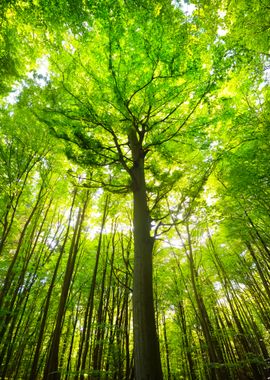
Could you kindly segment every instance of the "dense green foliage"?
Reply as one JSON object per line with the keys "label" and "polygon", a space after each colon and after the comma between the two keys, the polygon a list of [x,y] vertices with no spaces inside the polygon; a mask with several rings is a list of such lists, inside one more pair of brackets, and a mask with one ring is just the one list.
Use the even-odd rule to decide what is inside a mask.
{"label": "dense green foliage", "polygon": [[133,335],[137,330],[133,296],[137,283],[135,269],[140,240],[136,204],[140,187],[136,170],[141,166],[145,176],[145,227],[149,226],[153,267],[154,313],[164,379],[214,379],[257,380],[269,378],[270,326],[270,238],[269,145],[270,15],[268,1],[195,1],[191,4],[176,0],[94,1],[4,0],[0,6],[0,287],[0,375],[2,379],[133,379],[144,380],[139,374],[140,346]]}

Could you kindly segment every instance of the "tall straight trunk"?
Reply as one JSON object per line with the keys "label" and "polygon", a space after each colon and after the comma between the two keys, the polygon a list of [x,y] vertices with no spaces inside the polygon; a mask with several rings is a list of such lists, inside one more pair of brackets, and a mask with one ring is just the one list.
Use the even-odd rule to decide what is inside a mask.
{"label": "tall straight trunk", "polygon": [[266,279],[267,273],[261,265],[254,250],[252,246],[249,242],[246,242],[246,245],[250,253],[255,264],[262,282],[269,300],[270,300],[270,291],[268,281],[267,277]]}
{"label": "tall straight trunk", "polygon": [[105,285],[107,271],[108,263],[108,255],[109,243],[106,250],[106,257],[103,269],[100,294],[99,295],[99,304],[97,312],[96,321],[97,326],[95,334],[95,343],[92,356],[93,364],[93,371],[96,373],[100,373],[101,369],[101,365],[103,352],[104,341],[103,343],[104,335],[104,328],[101,324],[106,323],[106,315],[104,315]]}
{"label": "tall straight trunk", "polygon": [[156,330],[155,321],[152,276],[152,259],[154,239],[150,235],[150,215],[147,203],[147,196],[144,167],[144,152],[135,130],[130,131],[129,139],[133,158],[133,167],[131,171],[133,196],[133,204],[134,210],[133,214],[134,234],[134,265],[133,288],[133,318],[134,340],[135,372],[135,376],[137,380],[158,380],[163,378],[161,364],[158,339]]}
{"label": "tall straight trunk", "polygon": [[257,380],[262,379],[262,369],[258,363],[249,360],[250,357],[259,357],[259,355],[249,336],[249,330],[246,323],[245,316],[246,312],[245,307],[242,306],[242,301],[239,302],[238,296],[230,282],[225,282],[225,293],[228,304],[229,305],[234,322],[239,333],[235,337],[235,346],[237,349],[240,360],[246,361],[245,371],[249,366],[253,374],[252,379]]}
{"label": "tall straight trunk", "polygon": [[[228,371],[224,364],[224,359],[223,355],[222,348],[214,333],[214,329],[207,310],[203,296],[200,290],[198,281],[199,279],[198,271],[195,264],[191,236],[188,223],[186,226],[187,240],[186,254],[189,264],[190,275],[192,288],[197,307],[199,321],[201,325],[203,334],[207,345],[207,350],[209,355],[210,363],[211,378],[214,379],[220,380],[224,378],[228,378]],[[181,239],[181,234],[176,226],[176,231]]]}
{"label": "tall straight trunk", "polygon": [[[32,362],[31,371],[29,376],[29,380],[35,380],[38,375],[38,368],[41,349],[44,336],[44,333],[47,321],[47,317],[49,312],[49,308],[52,294],[55,284],[60,263],[65,250],[66,244],[68,239],[73,212],[75,199],[76,197],[76,192],[73,197],[72,205],[70,211],[67,228],[63,242],[59,251],[59,255],[56,262],[51,280],[42,309],[42,315],[38,333],[36,340],[36,345],[34,349],[34,353]],[[54,241],[56,237],[58,231],[56,230],[53,240]],[[48,236],[45,236],[44,245],[46,244],[46,240]],[[55,252],[55,249],[52,249],[51,252]],[[51,231],[51,225],[48,230]],[[38,263],[41,262],[39,258]]]}
{"label": "tall straight trunk", "polygon": [[32,169],[34,165],[31,165],[26,172],[24,179],[20,188],[17,192],[15,190],[10,196],[10,198],[7,203],[5,213],[3,219],[4,220],[0,222],[3,226],[3,230],[1,234],[0,241],[0,255],[1,255],[5,245],[7,239],[13,225],[17,211],[20,199],[26,186],[29,174]]}
{"label": "tall straight trunk", "polygon": [[169,356],[170,358],[169,351],[168,340],[167,335],[167,331],[166,320],[165,313],[163,313],[162,318],[163,329],[164,341],[166,357],[167,375],[167,379],[170,380],[171,380],[171,376],[170,361]]}
{"label": "tall straight trunk", "polygon": [[73,323],[72,336],[71,341],[69,347],[69,354],[68,354],[66,370],[65,380],[68,380],[69,378],[69,373],[71,369],[72,361],[72,353],[74,345],[74,342],[76,334],[76,330],[79,318],[79,312],[81,296],[81,291],[77,303],[75,317],[75,319]]}
{"label": "tall straight trunk", "polygon": [[[230,325],[228,323],[229,329],[238,329],[237,341],[235,345],[239,358],[234,361],[246,361],[249,356],[258,357],[257,362],[250,361],[250,366],[253,373],[253,378],[258,379],[261,377],[264,371],[263,367],[260,365],[259,360],[261,360],[261,353],[264,357],[268,357],[268,354],[260,335],[257,326],[253,320],[247,303],[239,297],[239,296],[228,277],[222,262],[216,253],[214,244],[209,234],[209,239],[213,253],[213,260],[221,281],[224,285],[225,294],[236,326]],[[249,242],[246,242],[246,245],[257,267],[259,274],[264,285],[266,285],[264,274],[257,260],[255,252]],[[244,258],[239,257],[241,260],[241,266],[248,274],[249,266],[245,269],[246,264]],[[257,338],[257,343],[254,338],[249,335],[251,330]],[[260,300],[256,300],[256,307],[259,309]],[[256,285],[256,280],[252,276],[252,285]],[[258,286],[256,296],[258,296]],[[267,294],[264,301],[267,300]]]}
{"label": "tall straight trunk", "polygon": [[22,359],[22,354],[31,340],[31,335],[30,330],[32,321],[36,311],[36,304],[31,303],[31,314],[28,310],[29,304],[29,297],[31,293],[31,288],[33,281],[31,285],[26,287],[24,296],[20,301],[13,313],[18,317],[13,318],[9,331],[4,343],[7,349],[6,358],[4,364],[2,372],[1,370],[2,379],[12,378],[13,379],[17,379],[17,373],[19,372]]}
{"label": "tall straight trunk", "polygon": [[112,238],[112,253],[110,259],[110,268],[109,277],[107,283],[107,288],[106,303],[105,308],[106,318],[105,322],[111,328],[106,329],[106,334],[104,338],[107,343],[107,354],[103,364],[104,369],[106,374],[104,379],[107,380],[110,378],[108,377],[110,366],[110,357],[109,353],[110,353],[113,342],[114,337],[113,332],[113,324],[115,305],[115,288],[113,280],[114,264],[115,253],[116,247],[115,237],[116,233],[115,227]]}
{"label": "tall straight trunk", "polygon": [[182,347],[184,351],[185,355],[185,359],[187,360],[188,379],[194,379],[195,377],[195,370],[191,350],[190,351],[191,344],[187,329],[187,325],[185,311],[184,304],[182,299],[183,295],[177,304],[177,317],[178,323],[181,329]]}
{"label": "tall straight trunk", "polygon": [[7,271],[1,292],[0,293],[0,307],[2,306],[5,298],[11,286],[16,273],[15,267],[20,259],[20,253],[23,246],[24,240],[28,230],[28,228],[38,210],[43,195],[42,194],[42,189],[43,191],[42,187],[39,192],[35,203],[30,214],[27,219],[25,224],[23,228],[18,241],[16,250],[14,254],[11,262]]}
{"label": "tall straight trunk", "polygon": [[[90,342],[90,337],[92,324],[92,320],[94,308],[94,298],[96,287],[97,277],[100,257],[102,249],[102,245],[103,233],[107,217],[109,205],[109,196],[106,196],[101,225],[98,242],[95,265],[92,276],[90,290],[87,303],[84,320],[82,334],[80,340],[78,353],[77,366],[77,373],[75,380],[81,379],[82,380],[84,379],[84,372],[87,366],[87,357],[89,352]],[[80,371],[82,375],[79,375]]]}
{"label": "tall straight trunk", "polygon": [[[39,332],[33,360],[30,375],[29,380],[35,380],[37,376],[38,368],[40,353],[42,345],[47,318],[49,311],[49,307],[53,290],[54,288],[57,275],[59,266],[63,255],[66,242],[68,236],[67,232],[66,237],[63,246],[60,251],[54,270],[54,271],[49,288],[47,294],[45,304],[42,311],[42,317],[41,322],[39,328]],[[69,230],[70,224],[67,231],[69,232]]]}
{"label": "tall straight trunk", "polygon": [[[12,309],[13,316],[9,325],[6,326],[6,335],[2,342],[3,348],[0,355],[2,359],[0,361],[6,356],[3,368],[8,369],[8,376],[16,378],[16,372],[18,372],[22,355],[21,352],[24,352],[25,347],[29,345],[29,341],[32,340],[32,335],[29,331],[29,327],[33,321],[33,319],[36,314],[36,302],[29,304],[29,296],[31,293],[32,286],[34,285],[36,274],[36,270],[31,276],[30,274],[28,281],[24,283],[24,288],[20,295],[15,305]],[[5,377],[5,369],[1,373],[4,379]],[[31,310],[30,314],[28,310]]]}
{"label": "tall straight trunk", "polygon": [[[112,361],[110,357],[110,353],[112,352],[115,333],[114,325],[115,309],[116,303],[115,290],[115,286],[113,286],[111,292],[111,294],[110,299],[111,297],[110,309],[108,309],[108,325],[111,327],[108,329],[107,340],[108,348],[107,361],[105,366],[105,370],[106,374],[105,380],[109,380],[109,373],[112,372]],[[113,265],[113,262],[110,264]]]}
{"label": "tall straight trunk", "polygon": [[74,230],[66,269],[64,277],[58,309],[56,324],[52,335],[52,339],[46,364],[44,372],[44,380],[60,380],[60,375],[58,366],[59,356],[59,348],[63,322],[65,313],[66,304],[68,296],[73,275],[73,272],[78,251],[78,246],[83,222],[85,214],[88,201],[88,193],[82,210],[80,208],[77,218]]}
{"label": "tall straight trunk", "polygon": [[127,256],[125,260],[126,269],[125,278],[125,288],[124,303],[125,307],[124,314],[125,312],[124,319],[124,323],[125,345],[125,358],[126,362],[125,373],[125,379],[128,380],[130,379],[130,375],[132,368],[130,354],[130,340],[129,336],[130,332],[130,319],[131,314],[129,304],[130,285],[129,264],[129,251],[127,248]]}

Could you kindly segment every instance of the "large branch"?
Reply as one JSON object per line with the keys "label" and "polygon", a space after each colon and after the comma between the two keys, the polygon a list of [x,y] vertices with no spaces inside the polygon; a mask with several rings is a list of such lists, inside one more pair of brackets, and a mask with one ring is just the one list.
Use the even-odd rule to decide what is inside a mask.
{"label": "large branch", "polygon": [[[179,131],[185,126],[190,118],[194,113],[208,92],[209,92],[210,84],[209,84],[204,92],[195,105],[185,118],[178,128],[177,128],[175,132],[171,134],[167,137],[163,139],[161,139],[155,142],[148,144],[147,144],[146,148],[148,148],[154,146],[161,145],[171,140],[178,135]],[[170,113],[173,114],[175,111],[174,112]],[[165,131],[168,129],[167,127]]]}

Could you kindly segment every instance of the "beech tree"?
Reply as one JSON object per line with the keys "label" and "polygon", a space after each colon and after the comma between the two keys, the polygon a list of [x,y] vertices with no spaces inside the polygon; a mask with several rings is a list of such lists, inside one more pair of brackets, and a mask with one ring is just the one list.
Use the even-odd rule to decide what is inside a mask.
{"label": "beech tree", "polygon": [[[37,111],[37,117],[47,123],[56,136],[68,141],[67,154],[81,165],[89,165],[100,168],[93,176],[93,182],[110,190],[131,191],[133,195],[134,251],[133,302],[133,316],[136,375],[138,379],[162,378],[161,364],[155,324],[152,283],[152,261],[154,238],[151,234],[151,217],[150,208],[155,208],[164,195],[177,178],[177,170],[172,167],[167,179],[162,176],[162,184],[159,193],[151,203],[147,183],[149,177],[161,170],[158,163],[165,156],[176,154],[179,136],[181,132],[195,116],[198,107],[209,92],[214,81],[207,72],[202,70],[203,60],[203,53],[192,49],[181,12],[165,2],[161,5],[149,5],[147,9],[142,6],[116,4],[88,27],[89,38],[85,39],[85,34],[78,36],[68,33],[57,54],[61,53],[64,62],[55,61],[55,69],[57,73],[52,80],[47,91],[47,99],[49,103],[42,113]],[[170,144],[170,150],[166,149],[166,144]]]}
{"label": "beech tree", "polygon": [[[0,353],[2,378],[22,377],[31,379],[96,378],[136,380],[172,378],[224,379],[267,378],[269,311],[269,203],[268,124],[269,82],[266,4],[253,0],[258,19],[254,20],[245,3],[196,1],[189,5],[179,1],[112,1],[89,3],[68,1],[57,6],[42,0],[34,3],[17,1],[3,4],[1,11],[3,29],[1,42],[4,78],[2,82],[0,147],[1,205],[0,221],[1,287],[0,299],[2,320]],[[256,47],[250,43],[254,32]]]}

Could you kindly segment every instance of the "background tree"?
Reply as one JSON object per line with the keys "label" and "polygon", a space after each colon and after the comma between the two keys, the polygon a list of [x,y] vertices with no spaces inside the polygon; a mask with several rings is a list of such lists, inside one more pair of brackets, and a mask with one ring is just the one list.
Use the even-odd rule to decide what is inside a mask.
{"label": "background tree", "polygon": [[[253,1],[256,21],[244,3],[198,1],[196,5],[165,1],[154,3],[149,1],[102,3],[73,5],[68,1],[56,8],[54,2],[10,2],[2,5],[3,31],[10,43],[9,56],[16,68],[12,75],[6,76],[1,104],[0,159],[1,189],[1,302],[1,378],[38,378],[44,374],[59,379],[78,378],[134,379],[134,362],[137,378],[207,378],[260,379],[268,377],[269,335],[269,270],[268,123],[269,89],[267,71],[267,5]],[[105,206],[108,190],[111,194],[109,205]],[[11,87],[16,92],[6,96]],[[250,43],[253,35],[257,46]],[[67,162],[63,150],[71,160]]]}

